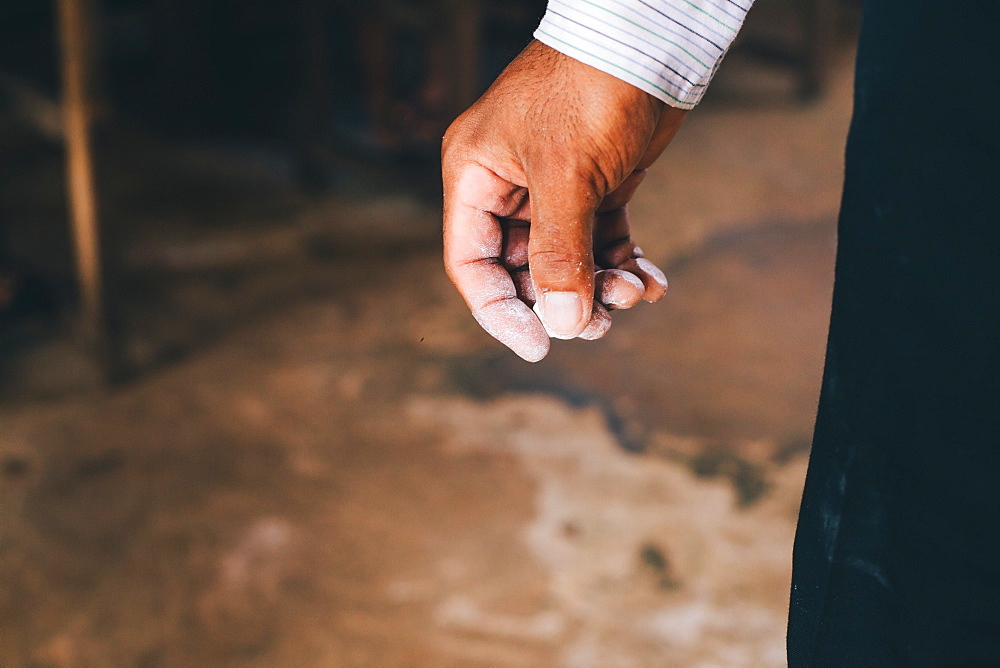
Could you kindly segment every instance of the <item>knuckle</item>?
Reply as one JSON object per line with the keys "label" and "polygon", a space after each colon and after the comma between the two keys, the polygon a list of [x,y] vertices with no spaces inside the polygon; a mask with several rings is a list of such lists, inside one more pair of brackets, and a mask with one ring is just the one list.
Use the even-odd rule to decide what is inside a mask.
{"label": "knuckle", "polygon": [[448,127],[443,134],[441,145],[441,154],[442,162],[449,162],[466,152],[476,143],[476,138],[478,134],[476,117],[473,107],[460,114]]}
{"label": "knuckle", "polygon": [[557,252],[549,253],[542,253],[532,255],[529,266],[530,275],[537,287],[545,289],[567,289],[589,294],[593,294],[593,264],[587,260]]}
{"label": "knuckle", "polygon": [[545,265],[551,267],[565,267],[569,269],[585,269],[592,270],[593,262],[589,254],[568,244],[556,242],[538,242],[529,250],[529,262],[533,265]]}
{"label": "knuckle", "polygon": [[617,178],[614,167],[600,156],[596,154],[592,146],[585,146],[584,150],[564,153],[552,160],[553,165],[561,162],[565,165],[561,171],[560,178],[564,184],[576,184],[576,187],[598,202],[612,190]]}

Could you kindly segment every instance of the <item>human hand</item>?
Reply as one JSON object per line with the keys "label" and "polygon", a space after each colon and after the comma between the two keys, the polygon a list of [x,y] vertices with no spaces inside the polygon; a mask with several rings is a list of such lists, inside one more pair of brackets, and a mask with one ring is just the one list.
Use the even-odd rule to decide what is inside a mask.
{"label": "human hand", "polygon": [[643,298],[654,303],[667,291],[663,273],[646,259],[631,240],[627,204],[652,164],[679,129],[686,111],[667,106],[647,93],[534,41],[513,61],[484,95],[449,127],[441,147],[444,193],[444,253],[447,273],[484,329],[527,361],[540,361],[549,351],[549,338],[600,338],[611,324],[607,308],[629,308]]}

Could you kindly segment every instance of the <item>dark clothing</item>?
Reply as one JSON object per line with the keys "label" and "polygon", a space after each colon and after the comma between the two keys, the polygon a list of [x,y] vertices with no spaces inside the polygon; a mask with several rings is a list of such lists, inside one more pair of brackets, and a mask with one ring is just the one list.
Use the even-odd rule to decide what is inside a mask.
{"label": "dark clothing", "polygon": [[937,665],[1000,664],[1000,167],[1000,3],[959,0],[867,0],[858,55],[854,116],[849,137],[832,318],[818,419],[796,541],[788,641],[789,662],[792,666]]}

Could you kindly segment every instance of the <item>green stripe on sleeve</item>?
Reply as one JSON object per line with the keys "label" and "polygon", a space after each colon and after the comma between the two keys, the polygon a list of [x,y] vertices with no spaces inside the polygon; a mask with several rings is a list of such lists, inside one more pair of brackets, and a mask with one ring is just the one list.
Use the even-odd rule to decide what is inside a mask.
{"label": "green stripe on sleeve", "polygon": [[696,103],[683,100],[677,97],[655,83],[615,63],[589,51],[580,48],[576,45],[567,42],[539,29],[536,32],[571,49],[576,50],[586,55],[624,72],[630,76],[651,86],[679,104],[693,107]]}
{"label": "green stripe on sleeve", "polygon": [[604,11],[622,20],[643,30],[677,48],[687,55],[700,65],[706,68],[711,68],[712,66],[704,62],[681,45],[631,20],[626,17],[596,3],[589,0],[579,0],[582,2]]}
{"label": "green stripe on sleeve", "polygon": [[696,10],[704,14],[734,34],[738,32],[739,29],[733,28],[709,12],[698,6],[689,0],[682,0]]}

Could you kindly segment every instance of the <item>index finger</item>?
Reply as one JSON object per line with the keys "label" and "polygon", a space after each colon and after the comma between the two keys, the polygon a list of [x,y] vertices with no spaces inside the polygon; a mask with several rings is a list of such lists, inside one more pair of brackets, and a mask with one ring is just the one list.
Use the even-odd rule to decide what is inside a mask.
{"label": "index finger", "polygon": [[513,281],[502,261],[503,237],[498,215],[503,215],[510,206],[518,188],[479,164],[469,164],[452,171],[445,179],[444,216],[444,259],[446,271],[471,310],[473,316],[486,331],[525,360],[533,362],[542,359],[549,350],[549,339],[540,321],[527,305],[518,299]]}

